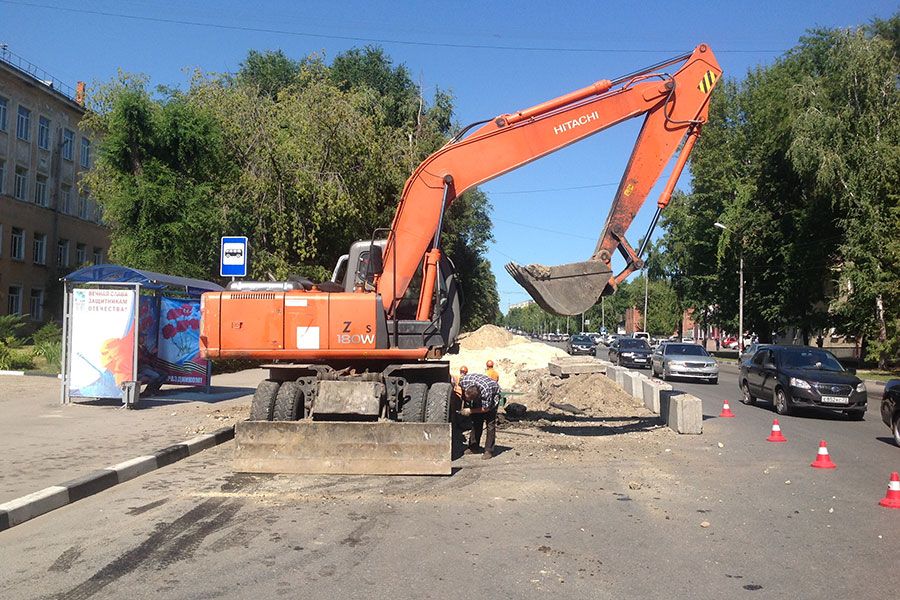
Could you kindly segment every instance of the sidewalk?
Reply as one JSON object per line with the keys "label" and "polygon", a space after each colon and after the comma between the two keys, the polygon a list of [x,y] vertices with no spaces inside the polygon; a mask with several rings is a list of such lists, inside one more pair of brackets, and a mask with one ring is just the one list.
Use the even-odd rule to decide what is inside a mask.
{"label": "sidewalk", "polygon": [[256,386],[266,375],[266,370],[257,369],[214,376],[212,392],[209,396],[191,388],[167,386],[155,397],[143,399],[139,410],[124,410],[118,401],[93,401],[62,406],[60,402],[60,381],[55,378],[0,376],[0,504],[7,501],[140,455],[145,455],[203,433],[207,433],[245,419],[249,412],[249,403]]}

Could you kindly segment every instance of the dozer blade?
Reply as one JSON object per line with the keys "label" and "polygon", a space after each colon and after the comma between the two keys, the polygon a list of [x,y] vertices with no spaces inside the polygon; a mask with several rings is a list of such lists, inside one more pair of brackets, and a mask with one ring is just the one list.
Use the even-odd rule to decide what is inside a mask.
{"label": "dozer blade", "polygon": [[449,475],[451,471],[451,425],[447,423],[347,422],[302,420],[277,422],[261,421],[245,421],[236,423],[234,468],[235,472],[266,473],[412,475]]}
{"label": "dozer blade", "polygon": [[506,265],[506,270],[531,296],[544,310],[560,315],[569,316],[583,313],[597,302],[603,293],[612,275],[612,271],[605,263],[594,260],[548,267],[536,264],[522,266],[511,262]]}

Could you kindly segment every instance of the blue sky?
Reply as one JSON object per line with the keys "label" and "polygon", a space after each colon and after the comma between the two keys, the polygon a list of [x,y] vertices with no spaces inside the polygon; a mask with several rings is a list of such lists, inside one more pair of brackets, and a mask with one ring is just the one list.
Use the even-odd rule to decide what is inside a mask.
{"label": "blue sky", "polygon": [[[67,83],[107,81],[119,70],[148,74],[154,84],[185,85],[190,67],[211,71],[236,71],[249,49],[279,49],[296,58],[315,52],[330,58],[351,47],[378,42],[397,63],[404,63],[428,95],[439,87],[455,95],[455,118],[461,125],[522,109],[596,81],[633,71],[708,42],[728,77],[742,78],[749,69],[768,64],[795,44],[809,27],[848,27],[891,16],[899,5],[886,1],[824,2],[820,0],[741,1],[519,2],[388,2],[380,0],[334,2],[150,0],[0,0],[0,43]],[[631,121],[483,185],[492,202],[495,240],[488,254],[498,279],[502,309],[529,297],[502,269],[506,262],[558,264],[583,260],[591,255],[638,130],[639,123]],[[653,193],[628,232],[633,245],[645,232],[656,204]],[[680,188],[689,188],[689,175],[683,175]]]}

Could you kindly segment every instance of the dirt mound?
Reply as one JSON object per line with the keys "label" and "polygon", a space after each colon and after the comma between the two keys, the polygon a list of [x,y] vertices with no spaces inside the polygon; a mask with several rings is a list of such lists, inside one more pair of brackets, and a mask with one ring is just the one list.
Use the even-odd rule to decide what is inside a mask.
{"label": "dirt mound", "polygon": [[451,375],[458,376],[460,366],[466,366],[469,372],[486,372],[486,362],[491,359],[494,363],[494,368],[500,375],[499,384],[505,390],[512,390],[516,381],[516,373],[523,370],[536,369],[546,367],[549,361],[555,358],[567,355],[563,350],[538,342],[531,342],[519,336],[509,336],[515,339],[511,345],[486,347],[481,349],[467,349],[462,346],[458,353],[445,355],[444,359],[449,360],[451,368]]}
{"label": "dirt mound", "polygon": [[497,348],[504,347],[516,344],[529,343],[528,339],[524,337],[511,334],[505,329],[489,324],[483,326],[476,331],[462,334],[459,338],[459,344],[461,349],[466,350],[480,350],[488,348]]}
{"label": "dirt mound", "polygon": [[554,410],[550,404],[569,404],[584,411],[587,415],[596,417],[617,416],[627,416],[643,414],[644,409],[641,403],[622,390],[603,374],[592,374],[572,375],[564,379],[552,376],[546,368],[540,369],[522,370],[517,373],[515,384],[515,391],[525,394],[514,399],[526,405],[529,411],[547,411]]}

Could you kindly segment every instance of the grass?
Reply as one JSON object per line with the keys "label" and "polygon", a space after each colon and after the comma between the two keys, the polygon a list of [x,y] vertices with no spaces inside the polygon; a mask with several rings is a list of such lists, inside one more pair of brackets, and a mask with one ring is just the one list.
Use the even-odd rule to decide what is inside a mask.
{"label": "grass", "polygon": [[857,376],[863,379],[865,379],[885,382],[891,379],[900,379],[900,371],[895,370],[891,371],[860,369],[857,372]]}

